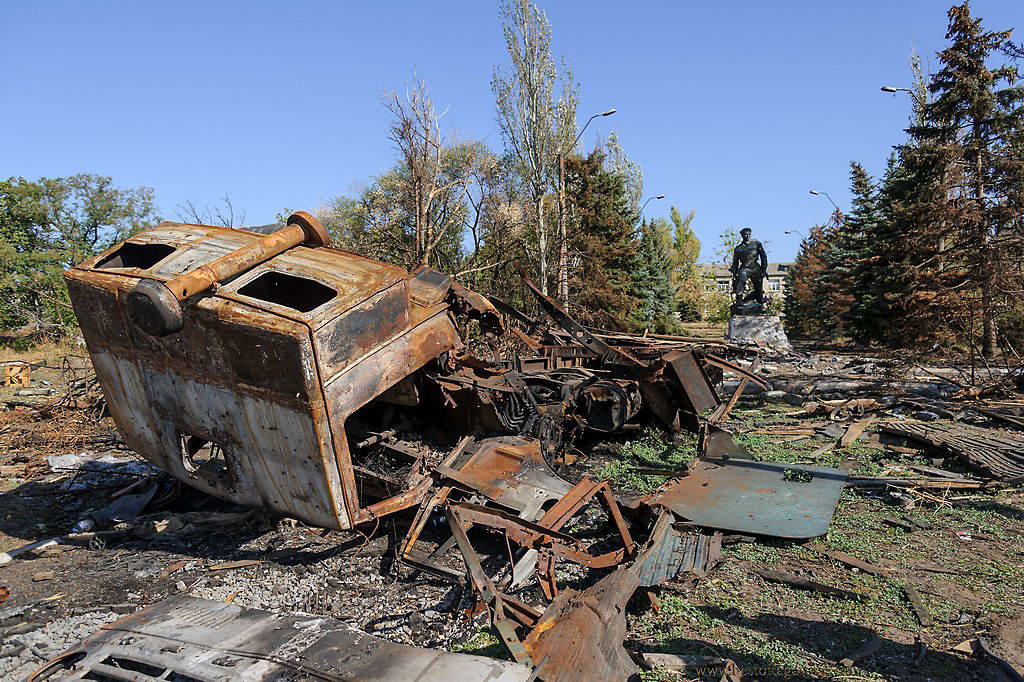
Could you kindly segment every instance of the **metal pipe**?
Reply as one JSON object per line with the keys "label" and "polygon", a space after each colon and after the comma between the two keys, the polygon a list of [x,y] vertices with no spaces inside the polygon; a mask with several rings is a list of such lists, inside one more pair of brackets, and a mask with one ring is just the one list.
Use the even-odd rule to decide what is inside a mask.
{"label": "metal pipe", "polygon": [[212,261],[181,274],[164,283],[153,279],[141,279],[127,295],[127,307],[130,316],[137,326],[151,335],[164,336],[181,330],[184,322],[181,302],[187,298],[208,290],[221,282],[244,272],[295,246],[306,243],[318,246],[329,244],[330,238],[323,226],[313,215],[300,211],[290,216],[285,227]]}

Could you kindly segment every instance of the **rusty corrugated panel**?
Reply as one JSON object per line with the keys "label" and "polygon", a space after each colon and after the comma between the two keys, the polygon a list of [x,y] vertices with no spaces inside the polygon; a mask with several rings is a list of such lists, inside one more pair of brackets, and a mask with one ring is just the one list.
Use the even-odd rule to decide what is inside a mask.
{"label": "rusty corrugated panel", "polygon": [[405,682],[451,682],[458,679],[470,682],[527,682],[533,671],[524,665],[477,656],[397,644],[360,631],[340,621],[297,613],[280,614],[178,595],[108,625],[43,666],[28,678],[34,682],[44,680],[131,680],[147,682],[170,679],[208,682],[294,680]]}
{"label": "rusty corrugated panel", "polygon": [[885,433],[908,438],[934,446],[1002,480],[1024,480],[1024,436],[1012,431],[992,429],[959,423],[933,423],[927,424],[908,422],[886,424],[881,428]]}
{"label": "rusty corrugated panel", "polygon": [[702,578],[719,559],[721,552],[721,534],[709,535],[678,527],[671,513],[663,510],[657,519],[646,548],[637,558],[630,568],[638,576],[641,586],[651,587],[672,579],[683,573],[689,573]]}

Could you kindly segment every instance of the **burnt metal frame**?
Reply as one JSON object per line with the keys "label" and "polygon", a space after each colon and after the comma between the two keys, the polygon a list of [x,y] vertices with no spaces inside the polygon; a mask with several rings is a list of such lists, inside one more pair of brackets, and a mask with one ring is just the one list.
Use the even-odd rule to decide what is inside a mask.
{"label": "burnt metal frame", "polygon": [[[616,565],[636,554],[636,546],[607,480],[596,482],[584,478],[546,512],[538,522],[531,522],[500,510],[466,502],[447,505],[449,524],[460,528],[462,536],[471,526],[478,525],[502,531],[507,539],[526,549],[538,551],[536,574],[547,599],[553,599],[558,593],[554,570],[555,559],[560,557],[591,568],[605,568]],[[595,556],[578,539],[560,532],[562,528],[595,497],[600,501],[623,542],[623,547]],[[453,531],[468,566],[471,560],[480,563],[467,539],[464,545],[459,538],[460,534]],[[482,584],[470,568],[470,579],[482,594],[487,602],[491,600],[481,589]]]}

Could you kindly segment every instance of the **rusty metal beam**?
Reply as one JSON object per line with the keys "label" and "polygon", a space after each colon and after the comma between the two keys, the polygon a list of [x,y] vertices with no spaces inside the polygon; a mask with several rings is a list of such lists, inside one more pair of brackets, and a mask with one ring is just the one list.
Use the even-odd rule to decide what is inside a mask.
{"label": "rusty metal beam", "polygon": [[188,297],[204,292],[225,280],[241,273],[293,247],[306,242],[316,245],[327,245],[331,238],[318,220],[310,214],[301,211],[290,216],[285,227],[203,265],[198,266],[165,282],[149,279],[141,279],[128,294],[126,304],[130,317],[139,328],[153,336],[164,336],[182,330],[184,320],[180,303]]}
{"label": "rusty metal beam", "polygon": [[[729,414],[743,393],[750,380],[747,376],[741,378],[737,388],[727,403],[718,407],[708,420],[712,424],[717,424],[726,420]],[[752,374],[759,369],[762,356],[758,355],[751,364],[748,371]]]}

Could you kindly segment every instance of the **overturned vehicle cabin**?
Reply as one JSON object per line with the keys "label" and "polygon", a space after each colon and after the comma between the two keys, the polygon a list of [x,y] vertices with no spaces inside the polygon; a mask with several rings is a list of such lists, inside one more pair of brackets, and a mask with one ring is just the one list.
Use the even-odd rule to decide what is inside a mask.
{"label": "overturned vehicle cabin", "polygon": [[[411,522],[399,556],[420,570],[473,588],[516,661],[534,668],[543,679],[617,679],[635,673],[618,634],[621,608],[637,588],[650,588],[685,571],[701,574],[715,559],[723,531],[801,539],[825,534],[847,475],[838,469],[757,462],[721,426],[746,383],[760,379],[724,356],[728,346],[603,332],[582,326],[522,275],[543,314],[534,319],[497,298],[485,298],[438,271],[422,267],[412,271],[329,247],[327,232],[313,216],[299,211],[272,233],[163,222],[66,272],[71,299],[113,417],[127,445],[159,469],[211,495],[331,529],[349,529],[407,509]],[[698,433],[698,459],[656,492],[638,500],[619,500],[605,481],[567,480],[557,474],[581,439],[637,430],[646,423]],[[554,562],[569,561],[605,576],[586,591],[558,588]],[[592,509],[605,516],[608,541],[590,545],[569,533],[575,519]],[[496,569],[480,545],[480,534],[501,536],[499,556],[510,565]],[[737,395],[723,403],[715,389],[726,370],[743,378]],[[534,579],[543,594],[540,605],[527,603],[516,590]],[[564,656],[582,632],[589,644]]]}

